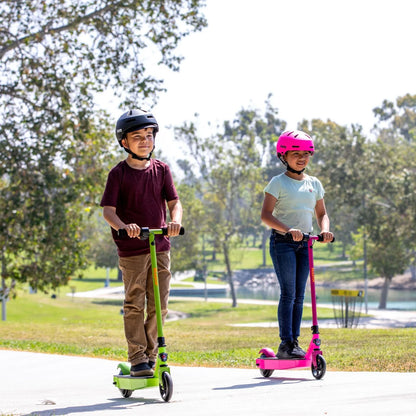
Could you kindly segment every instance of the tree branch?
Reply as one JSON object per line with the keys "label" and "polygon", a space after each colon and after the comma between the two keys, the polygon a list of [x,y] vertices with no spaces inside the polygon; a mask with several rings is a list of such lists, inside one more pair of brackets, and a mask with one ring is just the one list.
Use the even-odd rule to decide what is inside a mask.
{"label": "tree branch", "polygon": [[84,16],[79,16],[71,22],[65,25],[55,28],[49,28],[47,24],[42,30],[41,30],[36,33],[28,35],[16,40],[0,49],[0,60],[8,52],[16,48],[23,43],[28,43],[36,39],[38,42],[44,39],[46,35],[50,34],[51,35],[66,31],[92,19],[97,16],[103,15],[104,14],[115,7],[127,7],[122,0],[117,2],[109,5],[88,14]]}

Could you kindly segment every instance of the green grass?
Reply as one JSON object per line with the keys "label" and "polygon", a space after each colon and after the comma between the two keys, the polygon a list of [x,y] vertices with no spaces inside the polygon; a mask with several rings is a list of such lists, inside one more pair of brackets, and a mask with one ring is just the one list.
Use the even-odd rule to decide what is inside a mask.
{"label": "green grass", "polygon": [[[0,323],[0,348],[62,354],[96,357],[126,361],[126,345],[121,314],[122,300],[109,301],[86,299],[68,296],[72,291],[80,292],[103,288],[107,274],[106,270],[91,267],[84,272],[84,278],[73,278],[68,285],[56,291],[56,298],[43,294],[29,294],[27,289],[19,289],[18,297],[7,303],[7,320]],[[190,317],[185,320],[166,322],[165,331],[171,365],[238,367],[253,368],[260,347],[267,346],[276,349],[278,341],[277,328],[242,327],[230,326],[237,323],[276,321],[276,306],[239,304],[237,308],[232,308],[229,303],[187,302],[170,299],[170,309],[187,313]],[[323,348],[329,370],[348,371],[416,371],[416,366],[412,358],[416,353],[416,328],[403,329],[321,329]],[[262,261],[262,250],[253,248],[240,248],[232,252],[233,269],[260,268]],[[343,260],[338,246],[315,244],[314,255],[316,266],[339,262]],[[345,280],[361,278],[361,270],[347,267],[340,262],[340,266],[319,272],[319,280]],[[225,268],[218,253],[216,262],[209,262],[210,283],[219,283]],[[110,270],[110,287],[121,286],[121,282],[117,281],[117,270]],[[331,309],[321,308],[318,313],[320,320],[333,317]],[[310,338],[310,329],[302,329],[301,336],[302,344],[305,348]],[[309,307],[304,308],[304,319],[311,319]],[[272,267],[267,253],[267,267]]]}
{"label": "green grass", "polygon": [[[120,312],[122,301],[103,301],[59,296],[55,300],[46,295],[21,293],[19,297],[7,303],[7,320],[0,323],[0,348],[103,358],[126,361],[126,346],[124,336],[122,316]],[[234,309],[227,303],[182,301],[171,299],[169,309],[188,313],[188,319],[167,322],[164,331],[168,346],[170,365],[254,368],[259,348],[266,346],[276,349],[278,341],[277,328],[237,327],[230,324],[250,322],[268,322],[276,320],[276,306],[240,304]],[[403,329],[321,329],[323,348],[329,370],[346,371],[416,371],[413,357],[416,353],[416,328]],[[301,343],[305,348],[310,338],[310,330],[302,328]],[[332,317],[332,309],[320,308],[319,313],[320,320]],[[304,319],[310,319],[310,309],[305,306]]]}

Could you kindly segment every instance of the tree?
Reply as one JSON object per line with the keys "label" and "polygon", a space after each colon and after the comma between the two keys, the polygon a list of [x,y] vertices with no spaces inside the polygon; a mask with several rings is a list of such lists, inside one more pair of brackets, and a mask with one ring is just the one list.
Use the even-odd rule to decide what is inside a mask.
{"label": "tree", "polygon": [[416,138],[416,95],[407,94],[396,99],[396,106],[392,101],[384,100],[381,106],[373,109],[373,112],[377,119],[374,129],[380,139],[386,142],[394,143],[398,139],[402,138],[408,143],[415,142]]}
{"label": "tree", "polygon": [[147,1],[83,0],[75,2],[63,2],[59,0],[19,1],[5,0],[0,3],[0,182],[2,218],[0,231],[3,294],[9,293],[5,282],[8,278],[25,281],[42,290],[65,283],[73,271],[82,265],[83,243],[80,238],[85,206],[94,206],[101,191],[112,150],[107,143],[114,143],[109,116],[97,111],[95,101],[97,94],[109,89],[126,105],[155,99],[163,89],[162,81],[149,74],[147,66],[150,61],[177,71],[181,58],[173,54],[179,40],[192,31],[200,30],[207,24],[199,10],[202,0],[183,0]]}
{"label": "tree", "polygon": [[414,185],[416,177],[416,95],[407,94],[397,98],[395,103],[384,100],[381,106],[373,109],[374,114],[378,119],[374,127],[374,131],[378,136],[379,140],[385,143],[391,144],[395,150],[395,155],[400,156],[398,163],[395,159],[394,165],[397,170],[402,172],[402,176],[403,194],[400,199],[403,205],[402,212],[407,212],[403,219],[407,225],[407,229],[402,238],[405,239],[407,249],[410,253],[410,268],[413,280],[416,280],[416,196],[414,190]]}
{"label": "tree", "polygon": [[370,267],[384,277],[385,281],[378,308],[384,309],[386,305],[389,286],[392,278],[397,274],[403,273],[410,261],[409,236],[414,233],[409,226],[414,220],[414,207],[408,205],[409,198],[414,192],[414,187],[410,189],[409,176],[407,170],[403,163],[402,153],[399,147],[379,141],[369,144],[369,157],[367,162],[372,168],[367,170],[368,181],[371,185],[367,190],[365,211],[362,212],[361,219],[366,228],[366,233],[368,237],[368,260]]}
{"label": "tree", "polygon": [[[190,123],[177,128],[176,132],[180,140],[184,141],[188,146],[200,173],[200,193],[203,197],[206,215],[204,219],[208,232],[221,250],[224,256],[227,277],[230,287],[233,307],[237,306],[230,255],[230,251],[237,241],[238,236],[247,224],[260,224],[259,214],[262,191],[264,184],[262,167],[269,152],[269,145],[280,130],[280,121],[275,117],[278,111],[268,106],[264,118],[255,110],[241,110],[232,122],[224,121],[223,131],[217,133],[210,137],[203,138],[199,137],[195,125]],[[266,116],[275,115],[271,119]]]}
{"label": "tree", "polygon": [[178,194],[182,204],[184,213],[183,220],[183,225],[185,229],[185,235],[177,237],[171,239],[172,251],[172,273],[179,271],[183,271],[200,268],[203,261],[201,257],[198,242],[200,238],[205,233],[204,222],[200,220],[205,217],[204,207],[201,199],[196,196],[196,188],[185,183],[181,183],[177,187]]}
{"label": "tree", "polygon": [[[3,214],[0,220],[0,239],[2,270],[2,291],[3,301],[8,300],[4,296],[10,293],[5,281],[10,280],[10,286],[14,286],[14,281],[27,282],[34,290],[39,289],[46,292],[66,283],[75,272],[85,266],[84,252],[86,245],[82,233],[83,225],[88,215],[85,204],[94,205],[96,197],[95,192],[96,182],[100,183],[104,165],[100,155],[91,160],[91,153],[108,141],[104,119],[99,128],[90,126],[91,136],[85,135],[85,141],[74,147],[68,146],[68,151],[60,165],[54,162],[56,156],[52,142],[47,152],[35,144],[25,146],[24,151],[16,149],[13,153],[4,152],[2,156],[9,159],[11,163],[0,166],[0,208]],[[74,158],[72,165],[66,163]],[[0,142],[3,148],[4,142]]]}
{"label": "tree", "polygon": [[367,191],[366,171],[362,168],[366,162],[366,138],[362,135],[360,126],[353,125],[349,128],[337,124],[329,120],[325,122],[318,119],[309,123],[305,121],[301,123],[301,128],[312,134],[315,144],[315,152],[310,165],[310,173],[320,178],[325,190],[325,201],[334,233],[338,242],[342,242],[344,255],[348,246],[353,243],[351,235],[359,226],[359,215],[363,207],[363,198]]}

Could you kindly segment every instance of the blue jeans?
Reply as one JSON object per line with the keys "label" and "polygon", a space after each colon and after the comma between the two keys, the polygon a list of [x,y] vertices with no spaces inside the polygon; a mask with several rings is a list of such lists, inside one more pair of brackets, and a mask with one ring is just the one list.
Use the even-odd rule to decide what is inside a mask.
{"label": "blue jeans", "polygon": [[278,309],[279,335],[282,341],[292,341],[299,337],[303,310],[303,306],[305,289],[309,273],[309,263],[307,242],[288,242],[278,235],[272,233],[270,240],[270,253],[280,287],[280,298]]}

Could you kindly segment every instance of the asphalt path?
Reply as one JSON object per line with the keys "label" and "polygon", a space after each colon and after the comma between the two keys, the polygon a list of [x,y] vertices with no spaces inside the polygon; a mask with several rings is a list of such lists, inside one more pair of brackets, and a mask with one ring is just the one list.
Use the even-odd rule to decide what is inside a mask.
{"label": "asphalt path", "polygon": [[330,415],[339,416],[347,415],[412,416],[416,415],[416,373],[327,372],[323,379],[317,381],[308,369],[275,371],[270,378],[263,378],[257,369],[240,369],[187,367],[172,367],[173,395],[170,402],[163,402],[157,387],[135,390],[130,398],[123,398],[118,390],[112,383],[114,374],[118,373],[117,362],[102,359],[0,350],[0,415],[30,415],[34,416],[81,415],[99,416],[113,415],[128,416],[132,415],[149,416],[223,415],[236,416],[271,414],[286,416]]}

